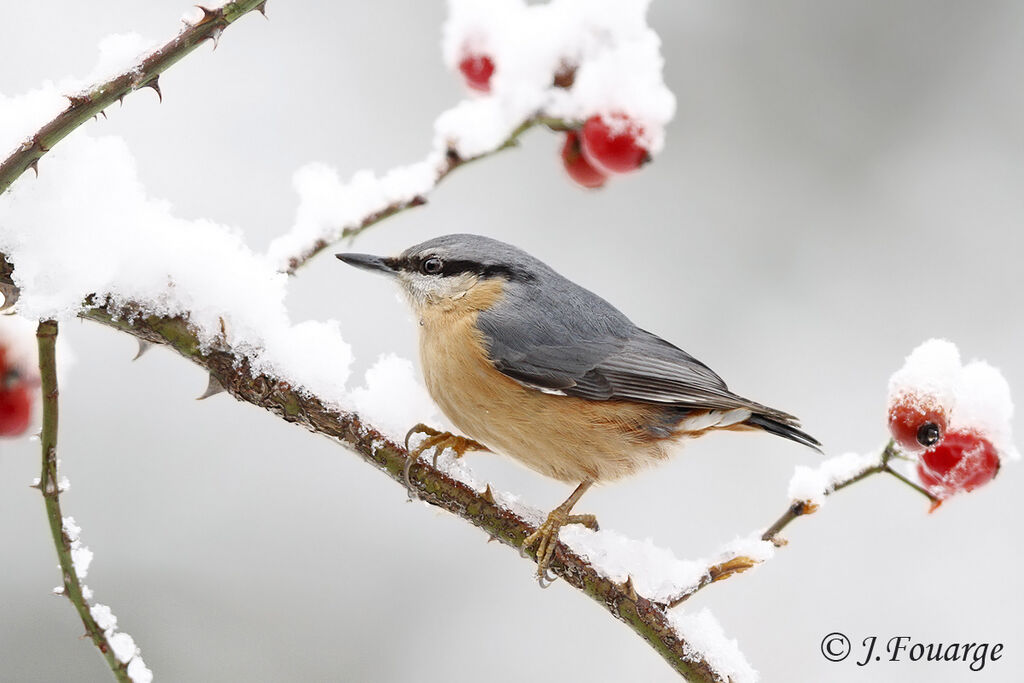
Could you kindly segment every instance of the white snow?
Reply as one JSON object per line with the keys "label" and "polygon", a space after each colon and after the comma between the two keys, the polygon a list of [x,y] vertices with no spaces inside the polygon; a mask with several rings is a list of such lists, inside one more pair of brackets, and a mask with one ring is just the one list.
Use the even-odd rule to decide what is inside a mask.
{"label": "white snow", "polygon": [[109,606],[97,603],[90,606],[90,614],[101,630],[107,631],[115,629],[117,624],[117,617],[112,612]]}
{"label": "white snow", "polygon": [[888,403],[892,405],[904,396],[931,396],[948,410],[948,431],[975,431],[991,441],[1003,460],[1017,460],[1020,455],[1013,441],[1012,430],[1013,404],[1008,383],[998,370],[982,360],[974,360],[962,365],[959,351],[951,341],[931,338],[919,346],[907,357],[903,366],[890,377]]}
{"label": "white snow", "polygon": [[135,683],[151,683],[153,679],[153,674],[146,666],[143,659],[140,655],[135,655],[128,664],[126,672],[130,679]]}
{"label": "white snow", "polygon": [[[654,155],[663,148],[665,127],[675,113],[675,100],[663,81],[659,38],[645,23],[649,0],[559,0],[531,5],[521,0],[449,0],[449,16],[443,28],[442,53],[444,61],[459,81],[458,62],[469,52],[489,55],[496,65],[489,94],[475,94],[437,116],[432,149],[421,162],[394,169],[380,177],[368,170],[356,172],[348,182],[342,182],[340,173],[324,163],[312,163],[296,171],[293,182],[300,198],[293,227],[269,245],[267,256],[278,268],[287,269],[289,259],[309,250],[319,241],[333,242],[365,218],[395,203],[403,203],[426,194],[434,187],[449,148],[465,159],[491,152],[503,145],[517,128],[533,117],[557,118],[580,123],[592,116],[626,115],[641,126],[641,143]],[[569,89],[553,86],[554,75],[566,67],[575,69],[575,84]]]}
{"label": "white snow", "polygon": [[635,540],[610,530],[593,531],[581,525],[575,524],[562,527],[558,537],[578,555],[592,565],[599,574],[617,583],[624,583],[629,577],[638,594],[652,601],[666,603],[692,591],[708,573],[710,567],[739,555],[747,556],[758,563],[773,557],[774,547],[770,542],[761,541],[759,537],[738,538],[723,547],[712,557],[695,560],[680,560],[669,550],[655,545],[651,539]]}
{"label": "white snow", "polygon": [[81,528],[75,521],[74,517],[70,516],[67,516],[62,518],[62,529],[69,542],[74,542],[79,540]]}
{"label": "white snow", "polygon": [[413,364],[408,360],[391,353],[381,355],[373,366],[365,372],[364,385],[351,390],[350,399],[355,412],[373,417],[374,426],[400,443],[409,429],[419,422],[436,425],[439,421],[436,407],[423,385],[418,382]]}
{"label": "white snow", "polygon": [[797,466],[789,484],[788,495],[791,501],[804,501],[820,506],[824,504],[826,496],[833,491],[835,486],[880,463],[882,449],[877,451],[861,454],[850,452],[827,459],[817,467]]}
{"label": "white snow", "polygon": [[81,544],[81,542],[77,540],[71,543],[71,556],[73,565],[79,581],[87,576],[89,568],[94,556],[92,551],[87,547]]}
{"label": "white snow", "polygon": [[367,217],[384,209],[393,203],[407,202],[418,196],[426,194],[435,184],[443,155],[432,153],[426,160],[403,167],[398,167],[379,177],[369,170],[358,171],[348,182],[343,182],[337,170],[323,163],[311,163],[295,171],[292,184],[300,197],[294,224],[289,231],[272,241],[268,248],[267,257],[280,269],[287,268],[289,259],[309,249],[320,240],[332,242],[340,238],[344,229],[357,226]]}
{"label": "white snow", "polygon": [[83,77],[66,77],[56,82],[46,81],[37,89],[16,97],[7,97],[0,92],[0,160],[5,158],[24,143],[46,122],[53,118],[67,107],[69,102],[65,95],[78,95],[88,91],[93,86],[133,69],[143,55],[156,45],[135,33],[109,35],[102,39],[98,46],[98,58],[92,69]]}
{"label": "white snow", "polygon": [[758,672],[751,666],[739,649],[737,641],[727,637],[718,621],[708,609],[705,608],[694,614],[688,614],[677,609],[668,612],[669,622],[686,644],[685,652],[689,655],[692,661],[703,658],[722,679],[734,683],[752,683],[759,680]]}
{"label": "white snow", "polygon": [[107,633],[107,640],[117,660],[122,663],[126,663],[134,657],[138,650],[133,638],[128,634],[123,632]]}
{"label": "white snow", "polygon": [[86,90],[91,85],[105,82],[125,73],[140,74],[139,66],[143,58],[159,46],[158,42],[143,38],[139,33],[130,33],[109,35],[103,38],[98,45],[99,57],[94,67],[82,80],[83,86],[79,89]]}

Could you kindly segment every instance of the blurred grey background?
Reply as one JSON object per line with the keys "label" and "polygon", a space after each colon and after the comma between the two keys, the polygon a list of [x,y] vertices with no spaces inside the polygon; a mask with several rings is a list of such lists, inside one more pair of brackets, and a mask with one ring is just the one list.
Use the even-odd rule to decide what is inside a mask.
{"label": "blurred grey background", "polygon": [[[1015,1],[757,2],[663,0],[652,5],[650,20],[663,39],[667,81],[680,103],[663,152],[652,165],[593,194],[572,187],[560,167],[558,136],[533,130],[520,148],[456,172],[423,207],[381,224],[356,242],[359,251],[390,253],[445,231],[473,231],[515,242],[606,297],[642,325],[677,343],[717,369],[738,392],[798,414],[830,451],[869,450],[883,442],[886,378],[919,341],[941,335],[1001,368],[1019,397],[1024,383],[1021,252],[1024,242],[1024,4]],[[137,642],[161,681],[672,681],[675,675],[642,641],[582,595],[560,583],[542,592],[531,579],[532,567],[459,520],[406,501],[404,491],[343,449],[225,396],[195,403],[206,382],[201,370],[161,349],[133,364],[134,340],[91,323],[64,325],[79,361],[63,386],[61,457],[73,487],[63,500],[97,555],[87,581]],[[460,82],[441,67],[439,39],[444,3],[275,2],[226,31],[215,53],[203,47],[163,76],[164,104],[146,90],[86,129],[128,139],[150,193],[171,200],[179,214],[239,225],[259,250],[291,223],[296,202],[289,176],[307,161],[324,160],[349,173],[415,161],[427,151],[434,117],[463,95]],[[791,525],[789,546],[758,570],[701,592],[687,608],[709,607],[767,681],[1019,681],[1024,627],[1021,466],[1012,464],[994,483],[929,515],[924,501],[892,480],[869,480],[837,495],[816,515]],[[725,434],[693,443],[668,465],[587,495],[583,507],[610,528],[672,548],[679,557],[696,557],[774,520],[786,507],[785,489],[794,465],[816,463],[814,454],[776,438]],[[39,493],[27,487],[38,468],[37,442],[0,443],[0,532],[4,558],[0,592],[0,678],[6,681],[104,681],[110,678],[68,604],[48,593],[59,581]],[[104,35],[135,30],[155,39],[170,35],[188,3],[167,0],[3,4],[0,14],[0,92],[18,94],[49,78],[88,72]],[[414,326],[390,286],[322,256],[293,281],[289,303],[295,319],[340,317],[357,356],[356,377],[384,351],[415,358]],[[828,663],[818,651],[821,638],[836,630],[854,639],[908,635],[920,642],[1003,642],[1005,657],[975,675],[962,663]],[[492,455],[470,458],[478,473],[548,510],[569,491]]]}

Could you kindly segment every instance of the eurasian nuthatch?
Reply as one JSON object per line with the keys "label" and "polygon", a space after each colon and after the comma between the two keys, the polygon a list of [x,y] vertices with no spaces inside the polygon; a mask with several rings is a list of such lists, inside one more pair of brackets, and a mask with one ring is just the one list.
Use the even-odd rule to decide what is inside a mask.
{"label": "eurasian nuthatch", "polygon": [[511,456],[536,471],[579,486],[523,544],[523,550],[537,544],[538,573],[542,576],[555,550],[559,527],[574,522],[597,528],[593,515],[569,515],[573,506],[593,483],[617,479],[666,458],[673,442],[718,430],[763,430],[818,450],[819,442],[801,430],[795,417],[731,393],[722,379],[704,364],[670,343],[634,325],[624,314],[596,295],[566,279],[539,260],[513,246],[482,236],[457,233],[426,241],[393,258],[341,253],[336,257],[353,266],[389,274],[399,282],[420,321],[420,360],[428,391],[452,423],[470,439],[423,428],[430,435],[411,456],[429,447],[452,447],[459,456],[468,449],[488,449]]}

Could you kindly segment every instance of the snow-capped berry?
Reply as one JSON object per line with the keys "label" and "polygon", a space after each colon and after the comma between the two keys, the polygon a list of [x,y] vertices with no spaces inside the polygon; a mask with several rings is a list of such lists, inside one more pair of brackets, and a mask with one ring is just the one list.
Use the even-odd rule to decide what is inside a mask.
{"label": "snow-capped berry", "polygon": [[635,170],[650,160],[650,154],[641,142],[643,137],[644,130],[637,122],[622,114],[614,114],[609,116],[592,116],[585,123],[582,130],[582,150],[588,161],[597,168],[607,173],[624,173]]}
{"label": "snow-capped berry", "polygon": [[935,396],[906,393],[895,397],[889,408],[889,429],[894,439],[903,450],[909,453],[920,453],[926,449],[935,447],[941,442],[946,432],[949,412]]}
{"label": "snow-capped berry", "polygon": [[592,189],[602,187],[607,179],[607,175],[589,163],[582,153],[579,135],[576,131],[568,131],[561,155],[566,172],[575,182],[583,187]]}
{"label": "snow-capped berry", "polygon": [[495,69],[495,65],[491,57],[485,54],[467,53],[460,61],[458,66],[465,79],[468,86],[475,90],[489,93],[491,88],[490,81]]}
{"label": "snow-capped berry", "polygon": [[949,431],[938,446],[923,453],[920,457],[917,470],[918,476],[925,488],[938,498],[945,499],[957,493],[970,491],[990,481],[999,472],[1000,460],[995,448],[989,440],[972,431]]}

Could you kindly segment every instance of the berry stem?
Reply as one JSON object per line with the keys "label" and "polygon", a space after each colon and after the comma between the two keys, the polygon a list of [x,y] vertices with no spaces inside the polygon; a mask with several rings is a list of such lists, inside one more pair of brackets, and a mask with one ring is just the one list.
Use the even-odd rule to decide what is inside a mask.
{"label": "berry stem", "polygon": [[940,499],[935,496],[924,488],[897,471],[886,466],[885,471],[914,490],[922,494],[934,505],[941,502]]}

